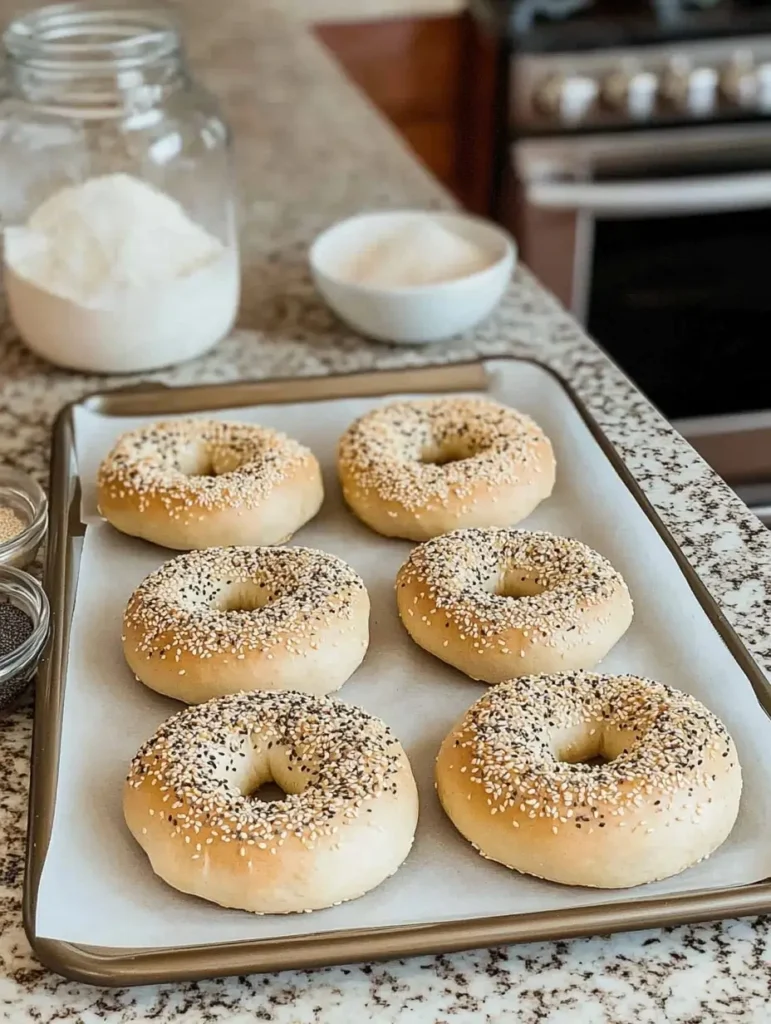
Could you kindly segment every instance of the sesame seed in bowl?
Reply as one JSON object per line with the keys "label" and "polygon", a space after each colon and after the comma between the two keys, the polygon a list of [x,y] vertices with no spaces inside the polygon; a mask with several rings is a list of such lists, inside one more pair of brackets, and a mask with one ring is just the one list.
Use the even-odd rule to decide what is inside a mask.
{"label": "sesame seed in bowl", "polygon": [[46,532],[48,507],[45,493],[36,481],[23,472],[8,467],[0,466],[0,564],[22,569],[34,561]]}

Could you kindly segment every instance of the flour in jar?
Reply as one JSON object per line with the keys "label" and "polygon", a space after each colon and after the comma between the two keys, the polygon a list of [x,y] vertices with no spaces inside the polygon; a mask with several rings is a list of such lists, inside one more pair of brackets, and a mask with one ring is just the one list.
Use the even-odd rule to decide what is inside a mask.
{"label": "flour in jar", "polygon": [[24,226],[5,229],[5,281],[11,315],[24,341],[35,352],[60,365],[93,372],[137,372],[193,358],[210,348],[231,329],[238,306],[240,273],[237,253],[192,220],[178,202],[142,181],[123,173],[94,178],[59,191],[40,204]]}

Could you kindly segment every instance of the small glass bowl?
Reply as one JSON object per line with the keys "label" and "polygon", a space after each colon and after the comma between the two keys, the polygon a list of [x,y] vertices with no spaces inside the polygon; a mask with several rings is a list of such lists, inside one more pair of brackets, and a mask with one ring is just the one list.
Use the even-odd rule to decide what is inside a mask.
{"label": "small glass bowl", "polygon": [[27,474],[8,467],[0,467],[0,508],[6,507],[12,510],[25,525],[20,533],[0,544],[0,566],[5,565],[21,569],[30,564],[35,558],[46,532],[47,520],[47,500],[43,489]]}
{"label": "small glass bowl", "polygon": [[0,655],[0,713],[10,710],[25,693],[35,673],[48,636],[50,615],[48,599],[40,583],[28,574],[8,566],[0,566],[0,605],[13,604],[32,620],[32,630],[29,636],[17,647],[5,655]]}

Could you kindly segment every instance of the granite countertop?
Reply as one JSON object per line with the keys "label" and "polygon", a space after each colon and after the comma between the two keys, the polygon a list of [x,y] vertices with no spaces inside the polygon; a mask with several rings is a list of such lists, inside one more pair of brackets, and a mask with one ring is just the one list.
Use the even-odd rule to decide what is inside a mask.
{"label": "granite countertop", "polygon": [[[174,383],[331,372],[465,359],[474,354],[523,354],[544,359],[571,379],[754,654],[765,668],[771,668],[771,643],[766,624],[771,598],[771,536],[523,269],[519,271],[500,312],[477,333],[453,345],[411,350],[368,343],[346,331],[318,302],[306,273],[305,252],[309,240],[328,223],[362,208],[406,205],[445,206],[449,200],[295,20],[288,19],[279,0],[233,0],[225,6],[190,0],[190,47],[196,64],[223,101],[236,133],[242,198],[245,298],[238,329],[207,358],[155,377]],[[111,1022],[275,1021],[279,1024],[341,1024],[348,1021],[413,1022],[494,1022],[596,1024],[765,1021],[771,984],[769,925],[763,918],[587,940],[539,944],[398,962],[133,990],[103,991],[57,979],[34,960],[21,927],[21,901],[31,721],[29,705],[0,722],[0,959],[0,1020]],[[61,404],[110,381],[55,371],[24,351],[7,322],[0,333],[0,459],[45,479],[49,428]]]}

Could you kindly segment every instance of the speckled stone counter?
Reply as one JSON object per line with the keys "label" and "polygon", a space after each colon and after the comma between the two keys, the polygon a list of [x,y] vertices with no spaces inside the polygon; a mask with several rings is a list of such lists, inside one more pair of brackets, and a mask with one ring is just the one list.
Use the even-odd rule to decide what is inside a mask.
{"label": "speckled stone counter", "polygon": [[[400,366],[463,359],[475,353],[536,355],[570,377],[759,661],[771,668],[768,610],[771,606],[771,536],[524,271],[520,271],[500,312],[476,334],[453,345],[412,350],[369,344],[347,332],[321,305],[310,284],[303,259],[308,241],[327,223],[362,207],[446,205],[446,198],[320,50],[282,11],[277,0],[233,0],[225,6],[200,1],[190,7],[191,50],[211,86],[221,94],[237,135],[245,263],[245,297],[238,330],[210,356],[156,378],[177,383]],[[127,991],[101,991],[63,981],[43,969],[32,957],[20,921],[31,715],[29,705],[0,723],[0,1020],[150,1022],[165,1024],[206,1021],[341,1024],[352,1022],[502,1022],[568,1024],[622,1024],[768,1021],[771,984],[769,925],[766,920],[745,920],[656,932],[524,946],[408,961]],[[6,324],[0,335],[0,458],[45,479],[49,426],[60,404],[108,382],[55,371],[25,353]]]}

